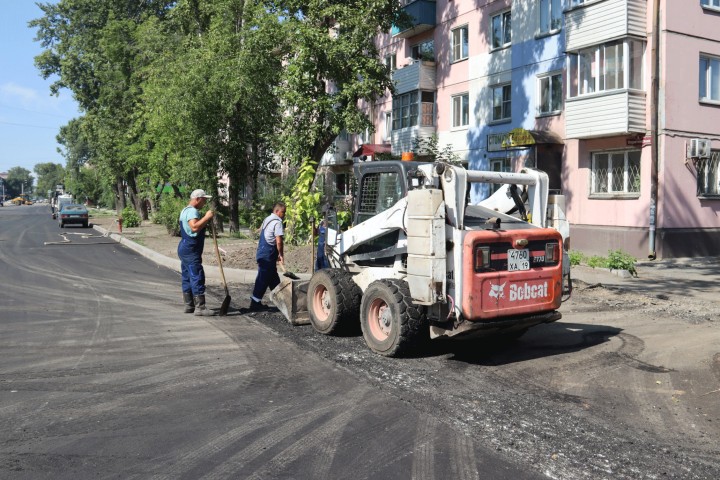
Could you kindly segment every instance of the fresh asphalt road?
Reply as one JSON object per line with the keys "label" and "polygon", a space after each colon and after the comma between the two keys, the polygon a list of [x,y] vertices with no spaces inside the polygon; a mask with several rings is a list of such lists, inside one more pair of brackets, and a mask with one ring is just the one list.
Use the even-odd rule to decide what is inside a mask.
{"label": "fresh asphalt road", "polygon": [[182,313],[177,273],[160,268],[91,229],[73,228],[60,229],[52,219],[47,205],[0,207],[0,478],[208,478],[387,479],[391,478],[518,479],[542,477],[505,459],[450,426],[415,409],[410,403],[380,390],[369,381],[285,339],[256,320],[233,312],[225,317],[196,317]]}

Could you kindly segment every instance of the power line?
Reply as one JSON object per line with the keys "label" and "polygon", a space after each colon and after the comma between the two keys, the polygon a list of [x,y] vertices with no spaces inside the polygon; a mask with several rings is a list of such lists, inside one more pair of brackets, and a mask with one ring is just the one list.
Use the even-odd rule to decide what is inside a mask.
{"label": "power line", "polygon": [[49,129],[57,130],[61,127],[53,126],[43,126],[37,125],[23,124],[8,122],[0,121],[0,125],[7,125],[11,126],[28,127],[32,128]]}

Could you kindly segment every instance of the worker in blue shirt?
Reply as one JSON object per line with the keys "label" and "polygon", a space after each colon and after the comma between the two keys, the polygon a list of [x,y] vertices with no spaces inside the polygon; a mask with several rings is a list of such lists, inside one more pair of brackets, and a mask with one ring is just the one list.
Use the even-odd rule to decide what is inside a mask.
{"label": "worker in blue shirt", "polygon": [[282,202],[277,202],[273,208],[273,213],[265,218],[261,226],[256,258],[258,265],[258,271],[251,299],[250,311],[258,311],[266,308],[261,301],[267,289],[273,290],[280,282],[277,270],[277,262],[284,263],[284,256],[283,239],[284,235],[283,220],[286,210],[286,205]]}
{"label": "worker in blue shirt", "polygon": [[181,239],[177,250],[181,263],[182,288],[185,307],[185,313],[193,313],[197,316],[209,316],[215,314],[205,306],[205,276],[202,261],[202,257],[207,224],[213,219],[214,211],[208,210],[204,216],[200,216],[200,211],[211,197],[203,189],[197,189],[192,192],[189,204],[181,211],[179,219]]}

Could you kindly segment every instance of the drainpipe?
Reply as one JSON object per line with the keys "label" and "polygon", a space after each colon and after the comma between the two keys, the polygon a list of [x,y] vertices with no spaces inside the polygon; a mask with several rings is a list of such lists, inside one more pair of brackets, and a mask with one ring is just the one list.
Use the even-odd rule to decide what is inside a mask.
{"label": "drainpipe", "polygon": [[653,24],[651,58],[652,63],[651,72],[651,176],[649,218],[649,249],[648,258],[652,260],[656,260],[656,234],[657,212],[658,186],[659,142],[658,123],[659,125],[659,91],[660,87],[659,80],[660,70],[659,49],[660,43],[659,39],[660,35],[660,0],[654,0],[653,5]]}

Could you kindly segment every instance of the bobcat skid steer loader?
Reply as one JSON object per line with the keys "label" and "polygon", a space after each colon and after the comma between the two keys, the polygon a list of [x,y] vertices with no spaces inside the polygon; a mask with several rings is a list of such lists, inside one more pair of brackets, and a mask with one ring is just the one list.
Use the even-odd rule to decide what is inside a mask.
{"label": "bobcat skid steer loader", "polygon": [[[356,330],[359,322],[366,344],[376,353],[386,356],[401,356],[421,349],[431,338],[497,334],[516,338],[535,325],[559,320],[565,277],[570,291],[569,259],[563,247],[569,231],[561,209],[562,199],[553,197],[548,209],[548,179],[544,172],[527,168],[519,173],[472,171],[448,164],[395,161],[376,161],[355,164],[358,189],[354,197],[354,225],[341,233],[332,209],[327,213],[326,252],[331,268],[315,271],[309,281],[286,280],[274,290],[271,298],[289,320],[298,325],[304,315],[319,333],[332,334]],[[498,191],[479,205],[467,205],[469,184],[476,182],[502,184]],[[556,228],[547,227],[551,220]]]}

